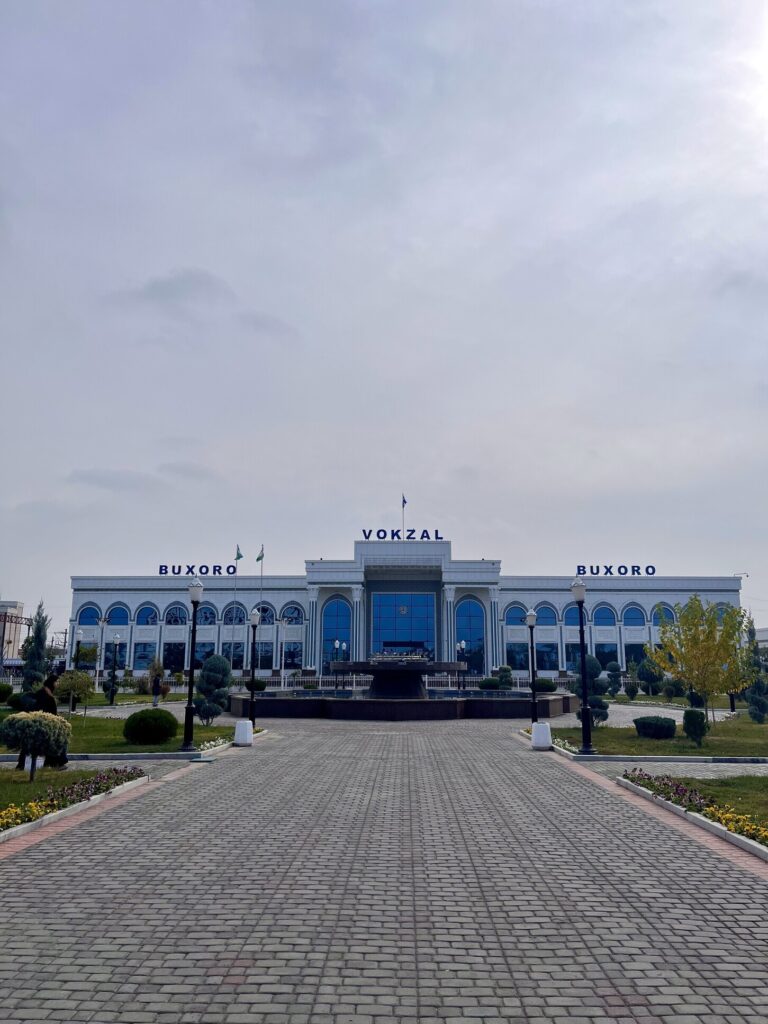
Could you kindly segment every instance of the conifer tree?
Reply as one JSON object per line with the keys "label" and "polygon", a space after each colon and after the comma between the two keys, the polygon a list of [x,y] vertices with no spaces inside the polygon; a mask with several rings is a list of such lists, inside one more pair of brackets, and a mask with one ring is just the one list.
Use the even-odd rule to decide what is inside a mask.
{"label": "conifer tree", "polygon": [[47,633],[50,622],[50,618],[45,614],[42,598],[32,619],[32,628],[28,643],[24,652],[23,677],[22,691],[29,692],[37,688],[44,681],[46,669],[46,655]]}

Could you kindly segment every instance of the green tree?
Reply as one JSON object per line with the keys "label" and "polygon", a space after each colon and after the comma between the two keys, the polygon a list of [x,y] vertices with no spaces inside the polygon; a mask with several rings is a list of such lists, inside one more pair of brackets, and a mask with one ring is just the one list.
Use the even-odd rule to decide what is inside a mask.
{"label": "green tree", "polygon": [[48,628],[51,621],[44,611],[43,601],[41,599],[33,617],[29,643],[23,644],[23,678],[22,689],[26,692],[30,692],[38,687],[44,680],[47,666],[46,657],[46,645]]}
{"label": "green tree", "polygon": [[647,657],[638,665],[638,678],[643,685],[642,687],[648,696],[652,696],[659,693],[664,676],[664,670],[661,669],[652,661]]}
{"label": "green tree", "polygon": [[56,686],[56,694],[58,698],[68,699],[70,715],[78,702],[84,703],[87,708],[88,701],[94,690],[93,679],[87,672],[71,670],[64,673],[58,680]]}
{"label": "green tree", "polygon": [[705,709],[709,708],[715,696],[739,691],[743,678],[743,659],[740,648],[745,616],[743,610],[733,607],[722,608],[712,604],[704,604],[698,595],[693,595],[684,606],[677,604],[675,608],[675,620],[671,621],[663,615],[659,616],[659,648],[646,647],[646,657],[662,673],[670,673],[684,680],[704,701]]}
{"label": "green tree", "polygon": [[621,668],[618,662],[612,661],[607,664],[606,669],[609,684],[608,689],[611,695],[615,697],[618,693],[621,687]]}
{"label": "green tree", "polygon": [[215,717],[223,713],[227,705],[231,675],[231,669],[229,661],[221,655],[213,655],[204,661],[198,677],[196,686],[198,694],[194,699],[194,704],[198,715],[202,723],[207,726],[211,724]]}

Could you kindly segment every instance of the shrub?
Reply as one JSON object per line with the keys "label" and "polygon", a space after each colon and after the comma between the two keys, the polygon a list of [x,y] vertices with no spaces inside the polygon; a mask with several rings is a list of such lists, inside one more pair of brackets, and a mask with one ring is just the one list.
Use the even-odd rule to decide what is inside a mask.
{"label": "shrub", "polygon": [[126,720],[123,729],[123,735],[127,742],[133,744],[158,744],[174,737],[178,733],[179,722],[170,712],[157,708],[148,708],[134,713]]}
{"label": "shrub", "polygon": [[10,696],[13,692],[13,685],[5,683],[0,683],[0,703],[5,704]]}
{"label": "shrub", "polygon": [[486,678],[479,681],[478,686],[479,689],[488,691],[499,690],[500,687],[499,680],[494,678]]}
{"label": "shrub", "polygon": [[56,696],[60,703],[69,703],[71,708],[75,707],[78,702],[88,703],[89,697],[94,693],[94,685],[91,676],[85,672],[72,670],[64,673],[59,679],[56,686]]}
{"label": "shrub", "polygon": [[755,696],[751,696],[750,702],[748,706],[748,712],[751,719],[759,724],[763,724],[768,714],[768,699],[760,695]]}
{"label": "shrub", "polygon": [[[592,722],[592,726],[597,727],[607,720],[609,712],[609,704],[599,696],[590,696],[588,704]],[[576,713],[578,720],[582,721],[582,709],[580,708]]]}
{"label": "shrub", "polygon": [[[313,682],[306,682],[301,685],[304,690],[318,690],[318,684]],[[265,682],[262,688],[266,687]],[[254,690],[258,687],[254,686]]]}
{"label": "shrub", "polygon": [[692,708],[701,708],[705,706],[705,701],[703,697],[691,689],[687,694],[687,698]]}
{"label": "shrub", "polygon": [[172,675],[173,684],[177,686],[182,686],[184,683],[184,676],[183,672],[177,672]]}
{"label": "shrub", "polygon": [[686,736],[700,748],[704,738],[711,727],[704,712],[691,708],[685,710],[683,718],[683,730]]}
{"label": "shrub", "polygon": [[34,692],[22,692],[20,693],[12,693],[7,699],[7,704],[13,711],[22,712],[28,712],[34,710],[35,706]]}
{"label": "shrub", "polygon": [[657,695],[660,692],[663,679],[663,673],[650,660],[646,658],[640,664],[638,668],[638,678],[643,685],[644,692],[649,696]]}
{"label": "shrub", "polygon": [[71,733],[71,726],[64,718],[40,711],[10,715],[0,725],[0,739],[9,749],[24,751],[32,756],[32,768],[30,774],[30,781],[34,778],[37,757],[64,758]]}
{"label": "shrub", "polygon": [[132,678],[134,693],[140,695],[148,695],[151,691],[151,679],[149,675],[143,675]]}
{"label": "shrub", "polygon": [[626,682],[625,687],[625,692],[629,700],[631,701],[635,700],[638,694],[639,690],[638,684],[630,679]]}
{"label": "shrub", "polygon": [[231,667],[229,661],[221,655],[213,655],[204,661],[197,680],[197,687],[198,695],[194,700],[195,708],[202,723],[207,726],[226,709],[228,700],[231,677]]}
{"label": "shrub", "polygon": [[510,689],[512,686],[512,669],[507,665],[499,666],[498,673],[498,678],[501,689]]}
{"label": "shrub", "polygon": [[557,689],[557,681],[547,678],[537,678],[536,683],[536,687],[537,693],[544,693],[555,692]]}
{"label": "shrub", "polygon": [[645,716],[634,719],[634,723],[638,736],[645,738],[656,739],[670,739],[674,738],[676,731],[676,724],[675,719],[658,716]]}
{"label": "shrub", "polygon": [[661,691],[665,698],[667,702],[670,702],[675,695],[675,689],[671,682],[666,682],[663,687]]}
{"label": "shrub", "polygon": [[613,661],[607,664],[606,669],[608,677],[608,692],[615,697],[618,693],[621,687],[621,668],[619,662]]}

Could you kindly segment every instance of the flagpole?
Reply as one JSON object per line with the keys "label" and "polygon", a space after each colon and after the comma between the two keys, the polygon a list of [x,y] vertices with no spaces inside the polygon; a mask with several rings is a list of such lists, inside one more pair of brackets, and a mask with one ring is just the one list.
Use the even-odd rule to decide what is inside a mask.
{"label": "flagpole", "polygon": [[[262,557],[260,561],[260,586],[259,609],[260,616],[259,617],[259,624],[261,624],[261,617],[263,605],[263,570],[264,558]],[[261,661],[260,644],[258,647],[259,654],[258,655],[258,667],[261,668]],[[263,554],[263,545],[261,554]]]}
{"label": "flagpole", "polygon": [[[232,663],[235,659],[236,625],[238,624],[237,607],[237,579],[239,568],[239,559],[236,557],[239,552],[239,546],[238,544],[235,561],[235,567],[236,571],[234,575],[233,592],[232,638],[231,655]],[[242,691],[242,679],[245,667],[245,644],[244,649],[243,668],[241,672],[241,681],[240,688]]]}

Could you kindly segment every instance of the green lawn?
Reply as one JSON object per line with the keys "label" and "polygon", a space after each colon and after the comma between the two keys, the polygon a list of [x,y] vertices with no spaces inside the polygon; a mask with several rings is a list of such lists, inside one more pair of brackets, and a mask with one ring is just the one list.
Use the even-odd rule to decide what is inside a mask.
{"label": "green lawn", "polygon": [[[592,730],[593,745],[599,753],[637,755],[676,755],[768,757],[768,724],[758,725],[745,716],[714,724],[700,748],[686,738],[679,724],[676,737],[670,740],[656,740],[638,737],[634,728],[613,728],[604,725]],[[581,728],[553,729],[553,736],[565,739],[579,747],[581,742]]]}
{"label": "green lawn", "polygon": [[[72,737],[68,748],[70,753],[114,753],[176,751],[181,748],[183,727],[181,722],[176,736],[163,744],[149,745],[132,745],[127,743],[123,736],[124,720],[92,717],[83,719],[79,714],[69,719],[72,726]],[[232,727],[203,727],[196,720],[194,730],[194,742],[197,744],[221,737],[231,739],[235,733]],[[4,748],[0,747],[0,751],[7,752]]]}
{"label": "green lawn", "polygon": [[[139,694],[131,692],[119,692],[116,696],[116,704],[139,703],[151,703],[153,696],[145,694]],[[109,704],[108,697],[100,690],[92,695],[88,703],[88,707],[102,707]],[[168,702],[186,701],[188,695],[180,693],[170,693],[161,704]],[[60,712],[65,712],[68,708],[68,702],[65,698],[59,705]],[[82,711],[82,704],[78,704],[78,711]]]}
{"label": "green lawn", "polygon": [[738,812],[752,816],[762,825],[768,828],[768,779],[764,776],[749,776],[745,775],[718,779],[678,778],[680,782],[698,790],[704,795],[720,806],[728,805]]}
{"label": "green lawn", "polygon": [[[661,694],[651,697],[640,692],[635,699],[636,702],[646,703],[651,703],[657,705],[663,705],[667,703],[665,697]],[[726,710],[730,709],[730,702],[728,696],[722,695],[713,699],[710,706],[716,709]],[[679,697],[673,697],[669,703],[683,706],[687,708],[690,706],[687,700],[683,695]],[[630,702],[625,694],[621,694],[614,698],[608,697],[606,698],[609,702],[614,701],[625,704]],[[736,699],[736,710],[746,710],[747,706],[746,702]]]}
{"label": "green lawn", "polygon": [[58,788],[76,783],[97,774],[95,770],[60,771],[55,769],[42,769],[37,771],[34,783],[29,783],[29,773],[25,771],[17,772],[12,764],[3,764],[0,770],[0,811],[12,804],[17,805],[45,797],[50,787]]}

